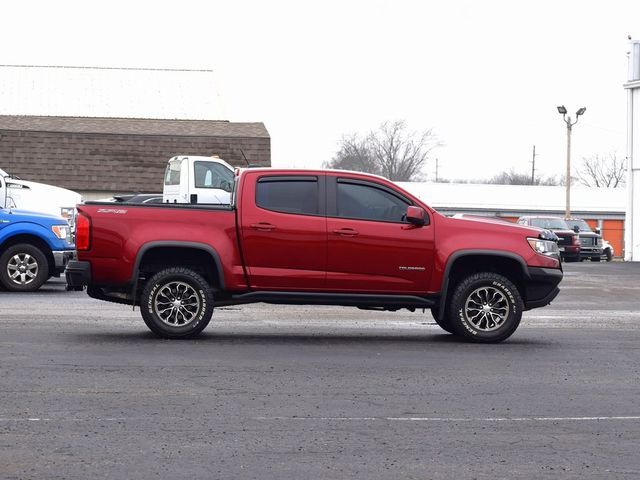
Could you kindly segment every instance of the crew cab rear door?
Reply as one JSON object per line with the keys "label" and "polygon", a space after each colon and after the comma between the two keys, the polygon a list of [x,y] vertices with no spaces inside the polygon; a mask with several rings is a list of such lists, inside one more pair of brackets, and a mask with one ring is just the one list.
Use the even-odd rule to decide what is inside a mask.
{"label": "crew cab rear door", "polygon": [[407,223],[404,219],[407,207],[414,203],[390,186],[370,180],[363,180],[353,177],[327,174],[327,231],[328,239],[327,284],[333,291],[395,293],[423,293],[427,291],[433,267],[434,243],[434,227],[427,214],[427,223],[420,227]]}
{"label": "crew cab rear door", "polygon": [[325,181],[325,174],[291,174],[256,172],[246,172],[241,195],[240,225],[244,258],[251,288],[266,290],[285,290],[289,291],[320,290],[325,286],[327,246]]}

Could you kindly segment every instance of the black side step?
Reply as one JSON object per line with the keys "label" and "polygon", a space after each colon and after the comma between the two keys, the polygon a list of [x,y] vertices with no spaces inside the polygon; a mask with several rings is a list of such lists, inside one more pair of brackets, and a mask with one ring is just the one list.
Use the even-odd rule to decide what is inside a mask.
{"label": "black side step", "polygon": [[270,292],[259,291],[235,295],[229,299],[216,302],[217,306],[260,302],[272,304],[307,305],[329,305],[363,307],[377,307],[390,309],[409,308],[430,308],[436,305],[438,299],[408,295],[387,295],[365,294],[314,293],[298,292]]}

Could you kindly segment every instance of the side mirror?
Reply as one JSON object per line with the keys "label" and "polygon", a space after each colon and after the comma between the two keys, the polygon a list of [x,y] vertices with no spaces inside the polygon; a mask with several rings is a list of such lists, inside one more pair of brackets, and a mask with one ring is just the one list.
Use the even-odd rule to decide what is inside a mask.
{"label": "side mirror", "polygon": [[599,235],[601,234],[601,229],[599,228],[595,228],[595,233]]}
{"label": "side mirror", "polygon": [[410,224],[421,226],[425,224],[425,211],[421,207],[413,206],[407,206],[406,219]]}
{"label": "side mirror", "polygon": [[579,225],[578,227],[577,225],[573,227],[573,229],[575,233],[579,233],[580,232]]}

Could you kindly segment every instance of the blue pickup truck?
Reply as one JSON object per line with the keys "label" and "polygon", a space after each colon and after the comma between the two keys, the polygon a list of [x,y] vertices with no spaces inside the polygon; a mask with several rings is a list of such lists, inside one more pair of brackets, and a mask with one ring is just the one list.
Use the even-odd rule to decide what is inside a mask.
{"label": "blue pickup truck", "polygon": [[0,286],[11,291],[34,291],[41,287],[44,282],[53,276],[58,276],[63,272],[68,261],[74,257],[75,247],[72,241],[71,230],[67,221],[61,217],[57,217],[53,215],[13,209],[0,209]]}

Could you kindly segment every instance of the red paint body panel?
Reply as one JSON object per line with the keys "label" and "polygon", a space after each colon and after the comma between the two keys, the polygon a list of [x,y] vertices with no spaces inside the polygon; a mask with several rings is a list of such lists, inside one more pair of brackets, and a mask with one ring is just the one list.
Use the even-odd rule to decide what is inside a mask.
{"label": "red paint body panel", "polygon": [[78,251],[78,259],[87,261],[91,264],[92,282],[98,285],[123,285],[133,282],[132,275],[137,256],[143,246],[151,242],[181,242],[198,243],[212,247],[219,255],[225,281],[226,288],[230,290],[241,290],[247,288],[237,239],[235,222],[235,212],[231,210],[211,210],[169,206],[152,206],[136,204],[119,205],[115,208],[103,205],[79,205],[78,209],[80,213],[89,217],[91,221],[91,236],[90,249],[86,251]]}
{"label": "red paint body panel", "polygon": [[[249,169],[241,172],[236,189],[237,211],[230,208],[205,208],[186,205],[119,205],[115,207],[103,204],[79,205],[79,211],[91,220],[90,250],[78,252],[78,259],[91,263],[91,283],[112,286],[132,284],[136,260],[141,250],[151,242],[191,242],[205,245],[215,250],[219,258],[226,291],[234,293],[255,290],[352,293],[376,293],[426,295],[440,292],[448,260],[459,251],[499,251],[519,258],[526,266],[559,269],[561,264],[555,259],[535,253],[526,241],[527,237],[538,237],[540,230],[523,226],[468,218],[456,219],[442,216],[393,183],[380,177],[350,172]],[[270,211],[256,205],[256,186],[259,176],[316,175],[328,184],[330,178],[337,177],[363,180],[393,190],[425,210],[426,225],[346,219],[322,215],[308,215]]]}

